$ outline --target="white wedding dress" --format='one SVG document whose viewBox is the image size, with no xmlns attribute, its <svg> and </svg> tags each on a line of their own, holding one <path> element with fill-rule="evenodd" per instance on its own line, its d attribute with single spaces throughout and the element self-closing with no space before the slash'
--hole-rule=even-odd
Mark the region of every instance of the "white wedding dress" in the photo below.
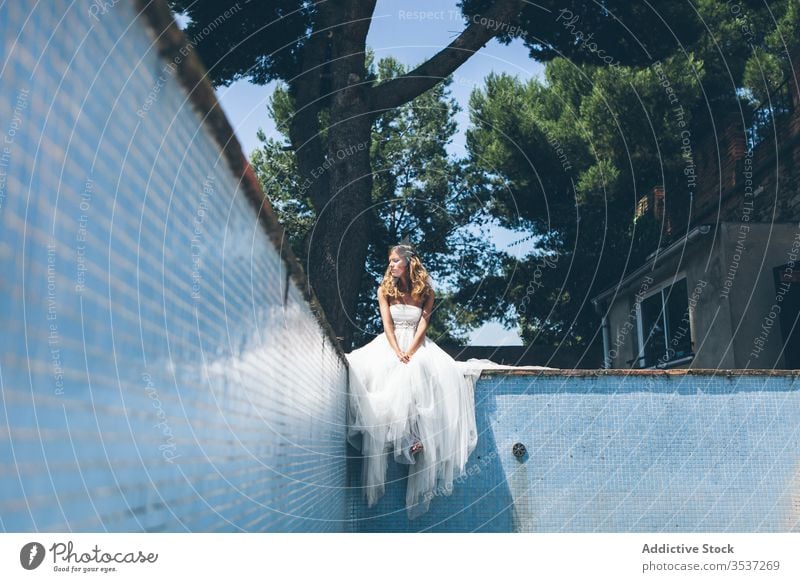
<svg viewBox="0 0 800 582">
<path fill-rule="evenodd" d="M 448 496 L 452 490 L 453 480 L 464 474 L 467 461 L 477 442 L 475 411 L 474 386 L 483 368 L 545 369 L 537 366 L 504 366 L 483 358 L 459 363 L 426 336 L 408 363 L 401 362 L 391 347 L 384 331 L 363 347 L 346 354 L 349 364 L 348 441 L 363 454 L 362 481 L 368 506 L 373 506 L 383 494 L 390 454 L 396 462 L 410 465 L 406 493 L 406 509 L 411 520 L 427 511 L 435 490 Z M 422 311 L 420 307 L 403 304 L 392 304 L 390 310 L 399 347 L 405 351 L 413 339 Z M 422 443 L 424 449 L 412 455 L 409 448 L 417 439 Z"/>
</svg>

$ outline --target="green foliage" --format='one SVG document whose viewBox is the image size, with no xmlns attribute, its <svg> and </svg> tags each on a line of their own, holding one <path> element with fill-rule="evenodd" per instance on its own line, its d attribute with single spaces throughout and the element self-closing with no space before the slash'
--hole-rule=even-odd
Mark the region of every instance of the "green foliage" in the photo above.
<svg viewBox="0 0 800 582">
<path fill-rule="evenodd" d="M 675 51 L 677 42 L 684 44 L 693 42 L 703 31 L 703 25 L 690 5 L 670 0 L 652 0 L 648 2 L 630 2 L 623 0 L 605 0 L 601 2 L 587 2 L 583 0 L 541 0 L 537 2 L 526 2 L 517 22 L 498 25 L 500 42 L 509 42 L 514 38 L 521 38 L 533 58 L 548 62 L 558 57 L 565 57 L 574 62 L 602 66 L 612 65 L 645 66 L 655 59 L 664 58 Z M 494 0 L 462 0 L 460 4 L 465 15 L 469 17 L 485 13 Z"/>
<path fill-rule="evenodd" d="M 794 78 L 790 56 L 795 54 L 795 60 L 800 52 L 800 4 L 795 1 L 774 3 L 771 16 L 775 18 L 774 22 L 764 23 L 768 32 L 761 37 L 754 35 L 752 50 L 746 62 L 744 72 L 744 85 L 754 104 L 767 102 L 771 97 L 771 93 L 782 84 Z"/>
<path fill-rule="evenodd" d="M 277 79 L 289 80 L 300 73 L 303 50 L 316 15 L 316 3 L 293 0 L 271 0 L 267 3 L 241 1 L 232 3 L 215 0 L 170 0 L 169 5 L 174 12 L 184 14 L 191 19 L 186 31 L 187 37 L 192 40 L 216 85 L 228 85 L 237 80 L 246 78 L 258 84 L 264 84 Z"/>
</svg>

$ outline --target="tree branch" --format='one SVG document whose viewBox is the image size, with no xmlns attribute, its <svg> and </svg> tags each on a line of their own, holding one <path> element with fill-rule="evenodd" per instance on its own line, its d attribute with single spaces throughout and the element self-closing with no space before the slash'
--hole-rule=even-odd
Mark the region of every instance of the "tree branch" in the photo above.
<svg viewBox="0 0 800 582">
<path fill-rule="evenodd" d="M 465 30 L 450 44 L 427 61 L 408 73 L 383 83 L 371 89 L 371 111 L 376 115 L 404 104 L 430 89 L 454 71 L 494 37 L 503 27 L 508 28 L 524 5 L 524 0 L 504 0 L 494 3 L 493 8 L 484 15 L 476 15 Z"/>
</svg>

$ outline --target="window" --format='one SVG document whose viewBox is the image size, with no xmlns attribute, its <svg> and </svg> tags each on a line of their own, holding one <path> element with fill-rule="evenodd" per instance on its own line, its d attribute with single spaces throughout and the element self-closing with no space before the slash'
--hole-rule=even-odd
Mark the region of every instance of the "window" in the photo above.
<svg viewBox="0 0 800 582">
<path fill-rule="evenodd" d="M 638 305 L 639 343 L 639 364 L 641 368 L 664 367 L 693 356 L 686 277 L 670 285 L 665 287 L 641 300 Z"/>
</svg>

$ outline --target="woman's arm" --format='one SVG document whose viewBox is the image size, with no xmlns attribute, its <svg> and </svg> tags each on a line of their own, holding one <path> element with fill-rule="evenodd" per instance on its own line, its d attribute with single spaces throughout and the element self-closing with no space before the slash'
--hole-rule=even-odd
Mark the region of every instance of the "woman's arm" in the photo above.
<svg viewBox="0 0 800 582">
<path fill-rule="evenodd" d="M 422 308 L 422 315 L 418 324 L 416 332 L 407 352 L 410 355 L 415 353 L 424 340 L 429 321 L 432 311 L 434 300 L 434 293 L 432 289 L 426 298 Z"/>
<path fill-rule="evenodd" d="M 383 290 L 380 286 L 377 292 L 381 316 L 385 334 L 390 345 L 397 355 L 401 357 L 401 351 L 397 342 L 395 334 L 393 321 L 391 315 L 388 301 L 384 294 Z"/>
</svg>

